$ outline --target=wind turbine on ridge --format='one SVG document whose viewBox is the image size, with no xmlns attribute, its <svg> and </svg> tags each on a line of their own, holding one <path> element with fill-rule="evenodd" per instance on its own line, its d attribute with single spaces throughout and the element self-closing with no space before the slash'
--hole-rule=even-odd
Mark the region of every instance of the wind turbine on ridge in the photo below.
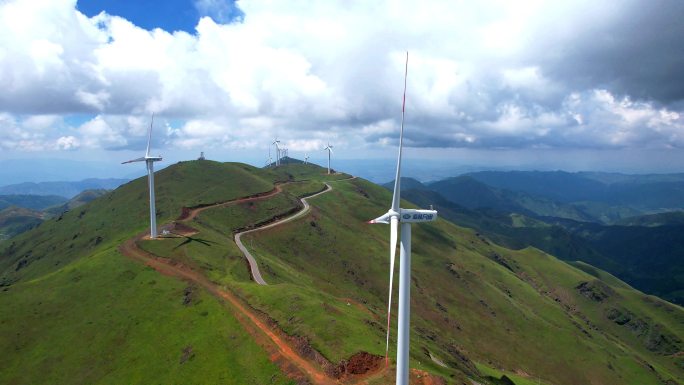
<svg viewBox="0 0 684 385">
<path fill-rule="evenodd" d="M 328 141 L 327 147 L 323 149 L 324 151 L 327 150 L 328 152 L 328 162 L 327 173 L 330 174 L 331 174 L 331 169 L 330 165 L 331 161 L 331 155 L 333 146 L 330 145 Z"/>
<path fill-rule="evenodd" d="M 275 141 L 271 144 L 275 145 L 276 149 L 276 159 L 275 166 L 279 166 L 280 164 L 280 152 L 279 145 L 277 145 L 281 142 L 276 137 Z"/>
<path fill-rule="evenodd" d="M 408 58 L 408 51 L 406 57 L 404 88 L 398 157 L 393 194 L 390 211 L 368 223 L 390 224 L 390 267 L 389 294 L 387 318 L 386 359 L 386 365 L 388 364 L 390 319 L 394 266 L 399 226 L 401 223 L 400 258 L 399 293 L 399 305 L 397 351 L 396 385 L 407 385 L 409 376 L 410 291 L 411 237 L 411 223 L 418 222 L 430 222 L 437 219 L 437 211 L 433 210 L 411 209 L 400 209 L 400 184 L 404 123 Z"/>
<path fill-rule="evenodd" d="M 140 158 L 135 159 L 124 162 L 122 164 L 145 161 L 148 174 L 149 195 L 150 203 L 149 201 L 150 215 L 150 238 L 153 239 L 157 238 L 156 214 L 154 184 L 154 162 L 161 161 L 163 157 L 159 156 L 150 156 L 150 148 L 154 114 L 152 118 L 148 132 L 148 138 L 145 156 Z"/>
<path fill-rule="evenodd" d="M 305 154 L 304 159 L 304 164 L 308 164 L 309 155 L 307 154 Z"/>
</svg>

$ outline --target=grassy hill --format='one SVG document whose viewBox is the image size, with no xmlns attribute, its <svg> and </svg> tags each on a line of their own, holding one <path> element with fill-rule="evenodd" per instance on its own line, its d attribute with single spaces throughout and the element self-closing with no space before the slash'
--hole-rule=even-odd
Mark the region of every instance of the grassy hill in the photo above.
<svg viewBox="0 0 684 385">
<path fill-rule="evenodd" d="M 682 378 L 674 357 L 663 357 L 678 350 L 682 334 L 682 313 L 680 308 L 658 299 L 638 293 L 623 283 L 613 286 L 534 249 L 514 251 L 496 246 L 476 233 L 439 220 L 436 224 L 414 227 L 414 298 L 412 305 L 415 313 L 413 355 L 417 366 L 443 373 L 445 369 L 429 360 L 427 352 L 441 358 L 464 373 L 470 373 L 468 362 L 537 375 L 550 383 L 646 383 L 656 380 L 642 370 L 644 361 L 661 363 L 665 378 Z M 386 246 L 388 228 L 381 226 L 369 226 L 363 221 L 382 211 L 382 204 L 391 200 L 388 192 L 361 179 L 340 186 L 334 191 L 316 199 L 317 210 L 310 221 L 299 221 L 254 238 L 254 248 L 260 252 L 270 280 L 292 286 L 315 287 L 338 298 L 351 297 L 367 306 L 380 318 L 383 312 L 386 280 L 382 276 L 387 269 Z M 640 315 L 650 330 L 669 330 L 666 341 L 679 341 L 666 352 L 649 351 L 647 332 L 632 333 L 630 328 L 613 322 L 607 315 L 613 309 Z M 300 294 L 292 294 L 279 301 L 270 300 L 264 289 L 249 286 L 249 295 L 268 298 L 259 300 L 266 312 L 285 315 L 280 321 L 297 331 L 309 322 L 306 317 L 290 317 Z M 370 318 L 366 346 L 379 353 L 382 347 L 381 330 Z M 605 300 L 596 301 L 586 296 L 586 285 L 602 287 L 611 294 Z M 325 329 L 331 321 L 322 318 L 319 327 Z M 631 353 L 625 355 L 625 343 L 630 346 Z M 279 289 L 279 296 L 288 295 Z"/>
<path fill-rule="evenodd" d="M 595 266 L 602 267 L 612 272 L 634 286 L 641 288 L 668 300 L 680 304 L 684 304 L 684 265 L 681 261 L 684 254 L 684 240 L 681 235 L 684 231 L 684 225 L 676 223 L 676 216 L 666 215 L 656 215 L 644 220 L 649 222 L 658 218 L 662 220 L 668 219 L 670 224 L 658 226 L 648 225 L 617 225 L 605 226 L 589 223 L 582 223 L 570 221 L 562 221 L 562 225 L 576 237 L 580 238 L 595 251 L 618 266 L 614 267 L 603 266 L 606 261 L 597 260 L 592 262 Z"/>
<path fill-rule="evenodd" d="M 0 383 L 32 384 L 39 383 L 192 383 L 201 378 L 210 383 L 291 383 L 278 368 L 240 326 L 232 314 L 214 297 L 185 283 L 162 275 L 121 255 L 116 249 L 121 242 L 144 230 L 147 223 L 147 180 L 141 177 L 92 202 L 44 223 L 36 229 L 17 237 L 2 250 L 0 261 L 1 280 L 0 302 L 3 309 L 0 324 L 0 351 L 4 352 L 0 366 Z M 270 190 L 277 176 L 243 164 L 223 164 L 205 161 L 180 163 L 157 173 L 157 205 L 161 222 L 179 216 L 182 206 L 206 204 Z"/>
<path fill-rule="evenodd" d="M 52 216 L 59 215 L 67 211 L 75 209 L 100 197 L 107 194 L 110 190 L 102 189 L 88 189 L 90 190 L 85 190 L 80 193 L 61 205 L 51 207 L 45 210 L 47 215 Z"/>
<path fill-rule="evenodd" d="M 39 225 L 43 220 L 43 214 L 40 212 L 16 206 L 11 206 L 0 211 L 0 241 L 7 239 L 29 230 Z"/>
<path fill-rule="evenodd" d="M 0 307 L 9 311 L 0 312 L 0 383 L 228 383 L 237 384 L 292 383 L 259 345 L 249 337 L 227 305 L 203 289 L 158 273 L 119 254 L 118 245 L 145 230 L 147 222 L 147 179 L 141 178 L 0 245 Z M 538 378 L 542 384 L 653 384 L 673 380 L 684 383 L 684 364 L 681 353 L 684 335 L 683 308 L 641 293 L 591 265 L 570 266 L 536 249 L 513 250 L 499 246 L 475 232 L 443 220 L 414 227 L 411 367 L 440 375 L 449 383 L 494 383 L 491 376 L 505 375 L 520 385 L 532 384 Z M 277 181 L 290 183 L 282 185 L 283 192 L 268 199 L 208 209 L 187 224 L 198 231 L 189 237 L 140 242 L 141 248 L 190 267 L 239 296 L 253 308 L 267 315 L 276 327 L 297 340 L 304 341 L 333 364 L 362 351 L 383 356 L 388 270 L 388 226 L 366 224 L 367 220 L 385 212 L 392 196 L 387 190 L 361 179 L 346 180 L 346 174 L 326 175 L 315 165 L 292 164 L 275 169 L 258 169 L 242 164 L 193 161 L 170 166 L 156 174 L 159 224 L 176 219 L 184 207 L 195 207 L 271 191 Z M 306 217 L 242 238 L 256 257 L 268 286 L 251 283 L 243 258 L 232 241 L 233 232 L 297 209 L 299 197 L 321 190 L 325 181 L 334 189 L 311 200 L 312 210 Z M 392 383 L 387 374 L 367 379 L 371 384 Z"/>
</svg>

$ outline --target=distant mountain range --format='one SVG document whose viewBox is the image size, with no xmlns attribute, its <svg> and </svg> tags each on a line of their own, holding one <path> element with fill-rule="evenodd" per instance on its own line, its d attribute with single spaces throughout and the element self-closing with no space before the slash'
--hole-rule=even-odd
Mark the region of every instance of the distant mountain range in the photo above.
<svg viewBox="0 0 684 385">
<path fill-rule="evenodd" d="M 24 183 L 2 187 L 0 191 L 7 192 L 11 195 L 0 195 L 0 241 L 10 238 L 36 227 L 45 220 L 56 216 L 87 203 L 107 193 L 112 189 L 122 184 L 127 180 L 119 179 L 89 179 L 78 182 L 58 182 Z M 109 188 L 103 188 L 87 189 L 90 186 L 114 186 Z"/>
<path fill-rule="evenodd" d="M 46 196 L 48 195 L 59 196 L 70 199 L 81 193 L 83 191 L 91 189 L 104 189 L 109 190 L 114 189 L 127 182 L 129 179 L 115 179 L 117 178 L 101 179 L 92 178 L 84 180 L 76 181 L 37 182 L 39 183 L 27 182 L 0 187 L 0 195 L 17 195 L 15 194 Z"/>
<path fill-rule="evenodd" d="M 507 172 L 489 171 L 473 173 L 425 184 L 410 178 L 402 178 L 402 197 L 424 207 L 432 203 L 439 209 L 440 215 L 458 224 L 476 229 L 495 242 L 517 249 L 532 246 L 569 261 L 583 261 L 608 271 L 640 290 L 660 296 L 675 303 L 684 304 L 684 233 L 684 174 L 648 175 L 630 175 L 606 173 L 530 172 L 521 171 Z M 392 182 L 383 185 L 391 189 Z"/>
<path fill-rule="evenodd" d="M 51 195 L 30 195 L 22 194 L 20 195 L 0 195 L 0 210 L 13 206 L 40 211 L 50 207 L 65 203 L 68 199 L 61 196 Z"/>
<path fill-rule="evenodd" d="M 541 197 L 564 203 L 594 202 L 616 206 L 626 206 L 640 211 L 679 209 L 684 208 L 684 174 L 663 174 L 633 175 L 593 172 L 571 173 L 560 171 L 552 172 L 530 171 L 485 171 L 465 174 L 489 186 L 516 192 L 522 192 L 535 197 Z"/>
</svg>

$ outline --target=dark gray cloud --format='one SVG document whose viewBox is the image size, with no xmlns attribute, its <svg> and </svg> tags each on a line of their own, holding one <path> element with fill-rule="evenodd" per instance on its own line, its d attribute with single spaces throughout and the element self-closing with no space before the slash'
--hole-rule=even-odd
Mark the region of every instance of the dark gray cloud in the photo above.
<svg viewBox="0 0 684 385">
<path fill-rule="evenodd" d="M 684 99 L 684 21 L 684 2 L 672 0 L 632 0 L 616 2 L 592 2 L 567 14 L 551 14 L 552 18 L 543 22 L 532 34 L 525 60 L 529 63 L 539 63 L 543 74 L 566 85 L 569 89 L 580 90 L 595 88 L 606 88 L 616 93 L 642 99 L 652 99 L 667 105 Z"/>
</svg>

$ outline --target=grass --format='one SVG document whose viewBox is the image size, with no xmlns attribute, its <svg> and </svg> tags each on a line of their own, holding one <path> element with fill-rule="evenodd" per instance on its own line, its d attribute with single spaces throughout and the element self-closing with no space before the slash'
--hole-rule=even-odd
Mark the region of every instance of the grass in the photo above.
<svg viewBox="0 0 684 385">
<path fill-rule="evenodd" d="M 544 385 L 548 384 L 542 381 L 538 378 L 535 379 L 518 375 L 513 373 L 500 371 L 479 363 L 476 363 L 477 367 L 480 371 L 480 372 L 486 376 L 489 376 L 500 379 L 504 375 L 513 381 L 517 385 Z"/>
<path fill-rule="evenodd" d="M 309 180 L 300 182 L 288 184 L 283 186 L 283 190 L 287 193 L 298 198 L 304 197 L 321 191 L 325 189 L 325 185 L 320 181 L 314 181 Z"/>
<path fill-rule="evenodd" d="M 182 307 L 182 294 L 185 284 L 159 274 L 119 255 L 115 250 L 120 242 L 144 230 L 148 222 L 146 179 L 140 178 L 97 200 L 44 223 L 37 228 L 4 243 L 0 252 L 0 283 L 6 287 L 0 294 L 0 306 L 5 310 L 0 317 L 0 351 L 4 352 L 0 370 L 0 383 L 190 383 L 200 377 L 214 383 L 289 383 L 264 353 L 241 328 L 229 311 L 213 298 L 199 289 L 196 306 Z M 157 202 L 159 223 L 178 217 L 182 207 L 206 204 L 271 190 L 276 176 L 247 165 L 211 162 L 184 162 L 157 173 Z M 239 270 L 218 252 L 209 260 L 225 271 L 235 272 L 231 279 L 240 279 Z M 195 357 L 180 366 L 182 350 L 191 345 Z M 249 279 L 243 272 L 241 279 Z"/>
<path fill-rule="evenodd" d="M 0 350 L 4 354 L 0 364 L 0 383 L 9 384 L 96 384 L 151 383 L 179 384 L 196 382 L 238 384 L 290 383 L 244 330 L 229 310 L 215 298 L 200 289 L 193 288 L 191 304 L 184 305 L 186 283 L 159 274 L 110 250 L 82 259 L 49 275 L 12 286 L 8 291 L 0 292 L 0 306 L 4 309 L 0 329 Z"/>
</svg>

